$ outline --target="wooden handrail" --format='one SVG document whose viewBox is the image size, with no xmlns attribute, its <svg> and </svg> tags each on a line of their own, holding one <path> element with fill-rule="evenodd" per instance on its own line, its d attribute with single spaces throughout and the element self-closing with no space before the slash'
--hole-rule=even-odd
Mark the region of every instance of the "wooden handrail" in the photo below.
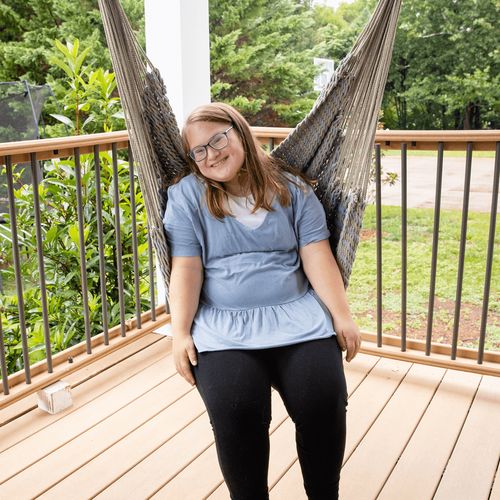
<svg viewBox="0 0 500 500">
<path fill-rule="evenodd" d="M 129 137 L 127 130 L 113 132 L 56 138 L 5 143 L 0 143 L 0 164 L 5 164 L 5 156 L 10 156 L 13 163 L 29 162 L 31 153 L 36 153 L 39 160 L 54 158 L 62 158 L 73 155 L 74 148 L 80 148 L 80 154 L 92 153 L 94 145 L 104 146 L 116 143 L 119 150 L 127 147 Z M 500 130 L 420 131 L 378 130 L 375 137 L 375 142 L 381 145 L 382 149 L 399 149 L 402 143 L 406 143 L 408 149 L 423 150 L 435 150 L 441 141 L 444 145 L 444 150 L 465 150 L 467 142 L 473 143 L 473 150 L 495 150 L 496 143 L 500 141 Z M 251 127 L 254 133 L 262 144 L 268 144 L 271 139 L 275 146 L 286 138 L 292 129 L 280 127 Z"/>
<path fill-rule="evenodd" d="M 467 143 L 473 143 L 473 150 L 490 151 L 494 151 L 496 147 L 496 143 L 500 141 L 500 130 L 468 130 L 446 131 L 428 131 L 424 130 L 412 131 L 388 130 L 380 130 L 376 132 L 375 142 L 381 145 L 381 149 L 400 149 L 402 143 L 406 143 L 408 149 L 419 150 L 437 150 L 439 143 L 443 143 L 444 150 L 465 150 Z"/>
<path fill-rule="evenodd" d="M 376 142 L 389 141 L 408 141 L 413 140 L 427 142 L 460 142 L 464 143 L 471 142 L 493 142 L 500 141 L 500 130 L 449 130 L 445 131 L 433 130 L 417 130 L 413 131 L 395 130 L 379 130 L 376 134 Z"/>
<path fill-rule="evenodd" d="M 74 155 L 74 148 L 79 148 L 81 154 L 88 154 L 93 152 L 94 145 L 100 146 L 109 145 L 116 143 L 118 149 L 122 149 L 127 148 L 129 137 L 127 129 L 122 131 L 55 138 L 37 140 L 21 141 L 6 143 L 0 143 L 0 164 L 5 164 L 5 157 L 10 155 L 12 163 L 22 163 L 30 161 L 30 153 L 36 153 L 38 160 L 45 160 L 55 158 L 64 158 Z"/>
<path fill-rule="evenodd" d="M 500 130 L 413 130 L 377 130 L 375 138 L 376 143 L 387 141 L 404 141 L 409 142 L 414 141 L 437 142 L 460 142 L 464 143 L 471 142 L 493 142 L 500 141 Z M 252 129 L 258 137 L 266 137 L 284 138 L 294 129 L 280 127 L 252 127 Z"/>
<path fill-rule="evenodd" d="M 494 151 L 496 147 L 496 142 L 500 142 L 500 130 L 469 130 L 447 131 L 433 130 L 429 131 L 425 130 L 408 131 L 402 130 L 377 130 L 375 137 L 375 143 L 380 144 L 382 149 L 400 149 L 402 143 L 406 143 L 409 150 L 437 150 L 438 144 L 442 142 L 444 146 L 444 150 L 465 150 L 467 143 L 472 142 L 474 150 L 483 150 Z M 284 140 L 293 129 L 289 128 L 257 127 L 251 127 L 262 144 L 268 144 L 271 139 L 274 147 Z"/>
<path fill-rule="evenodd" d="M 116 142 L 128 141 L 129 136 L 127 130 L 113 132 L 90 134 L 73 136 L 69 136 L 37 140 L 21 141 L 5 143 L 0 143 L 0 156 L 13 155 L 25 153 L 48 151 L 55 149 L 63 149 L 89 146 L 105 144 L 110 144 Z"/>
</svg>

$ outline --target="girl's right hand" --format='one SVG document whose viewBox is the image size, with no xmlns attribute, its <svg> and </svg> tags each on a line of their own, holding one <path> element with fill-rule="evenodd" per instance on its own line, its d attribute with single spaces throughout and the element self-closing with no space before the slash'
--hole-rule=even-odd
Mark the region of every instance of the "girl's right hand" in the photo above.
<svg viewBox="0 0 500 500">
<path fill-rule="evenodd" d="M 195 379 L 192 372 L 191 365 L 197 365 L 197 353 L 191 334 L 177 335 L 174 334 L 173 341 L 173 352 L 174 360 L 177 372 L 188 382 L 193 386 L 195 383 Z"/>
</svg>

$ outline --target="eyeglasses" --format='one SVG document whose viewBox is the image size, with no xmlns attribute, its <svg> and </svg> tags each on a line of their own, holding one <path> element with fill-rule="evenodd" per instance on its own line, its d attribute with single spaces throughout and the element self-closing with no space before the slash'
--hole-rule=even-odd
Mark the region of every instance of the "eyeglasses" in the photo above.
<svg viewBox="0 0 500 500">
<path fill-rule="evenodd" d="M 222 132 L 215 134 L 206 145 L 201 145 L 197 146 L 190 151 L 189 155 L 194 161 L 198 162 L 203 161 L 207 157 L 208 151 L 207 147 L 209 146 L 215 150 L 221 150 L 228 145 L 229 141 L 227 134 L 233 127 L 233 125 L 229 127 L 229 128 Z"/>
</svg>

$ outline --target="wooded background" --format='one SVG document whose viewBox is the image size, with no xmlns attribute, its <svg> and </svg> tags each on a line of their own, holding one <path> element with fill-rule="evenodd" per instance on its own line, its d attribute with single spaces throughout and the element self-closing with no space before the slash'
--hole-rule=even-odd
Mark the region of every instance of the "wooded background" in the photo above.
<svg viewBox="0 0 500 500">
<path fill-rule="evenodd" d="M 295 126 L 311 107 L 317 95 L 313 88 L 313 80 L 317 69 L 313 63 L 313 57 L 333 59 L 336 65 L 346 55 L 376 4 L 376 0 L 358 0 L 335 9 L 315 4 L 310 0 L 210 0 L 210 25 L 212 98 L 233 104 L 255 125 L 278 126 Z M 381 120 L 386 128 L 411 129 L 465 129 L 500 128 L 499 83 L 499 54 L 498 5 L 496 0 L 411 0 L 403 3 L 392 64 L 386 89 Z M 27 80 L 31 83 L 49 83 L 58 96 L 65 76 L 62 70 L 48 61 L 55 52 L 54 40 L 70 41 L 78 37 L 81 47 L 90 47 L 88 59 L 94 66 L 112 70 L 96 0 L 67 1 L 63 0 L 0 0 L 0 81 Z M 144 39 L 143 0 L 121 0 L 142 43 Z"/>
</svg>

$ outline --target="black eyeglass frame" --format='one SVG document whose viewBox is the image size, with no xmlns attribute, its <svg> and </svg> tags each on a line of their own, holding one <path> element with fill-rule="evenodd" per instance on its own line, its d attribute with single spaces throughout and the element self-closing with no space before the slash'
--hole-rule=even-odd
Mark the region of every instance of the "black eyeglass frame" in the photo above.
<svg viewBox="0 0 500 500">
<path fill-rule="evenodd" d="M 219 151 L 223 149 L 228 146 L 229 142 L 228 132 L 235 126 L 231 125 L 229 128 L 224 131 L 218 133 L 213 136 L 207 144 L 203 145 L 199 145 L 189 151 L 189 156 L 193 161 L 198 162 L 204 161 L 208 155 L 208 146 L 215 150 Z M 211 143 L 216 137 L 221 135 L 223 135 L 226 137 L 227 143 L 220 148 L 214 147 Z M 205 150 L 205 154 L 202 158 L 197 160 L 194 153 L 194 149 L 200 148 L 202 146 Z"/>
</svg>

